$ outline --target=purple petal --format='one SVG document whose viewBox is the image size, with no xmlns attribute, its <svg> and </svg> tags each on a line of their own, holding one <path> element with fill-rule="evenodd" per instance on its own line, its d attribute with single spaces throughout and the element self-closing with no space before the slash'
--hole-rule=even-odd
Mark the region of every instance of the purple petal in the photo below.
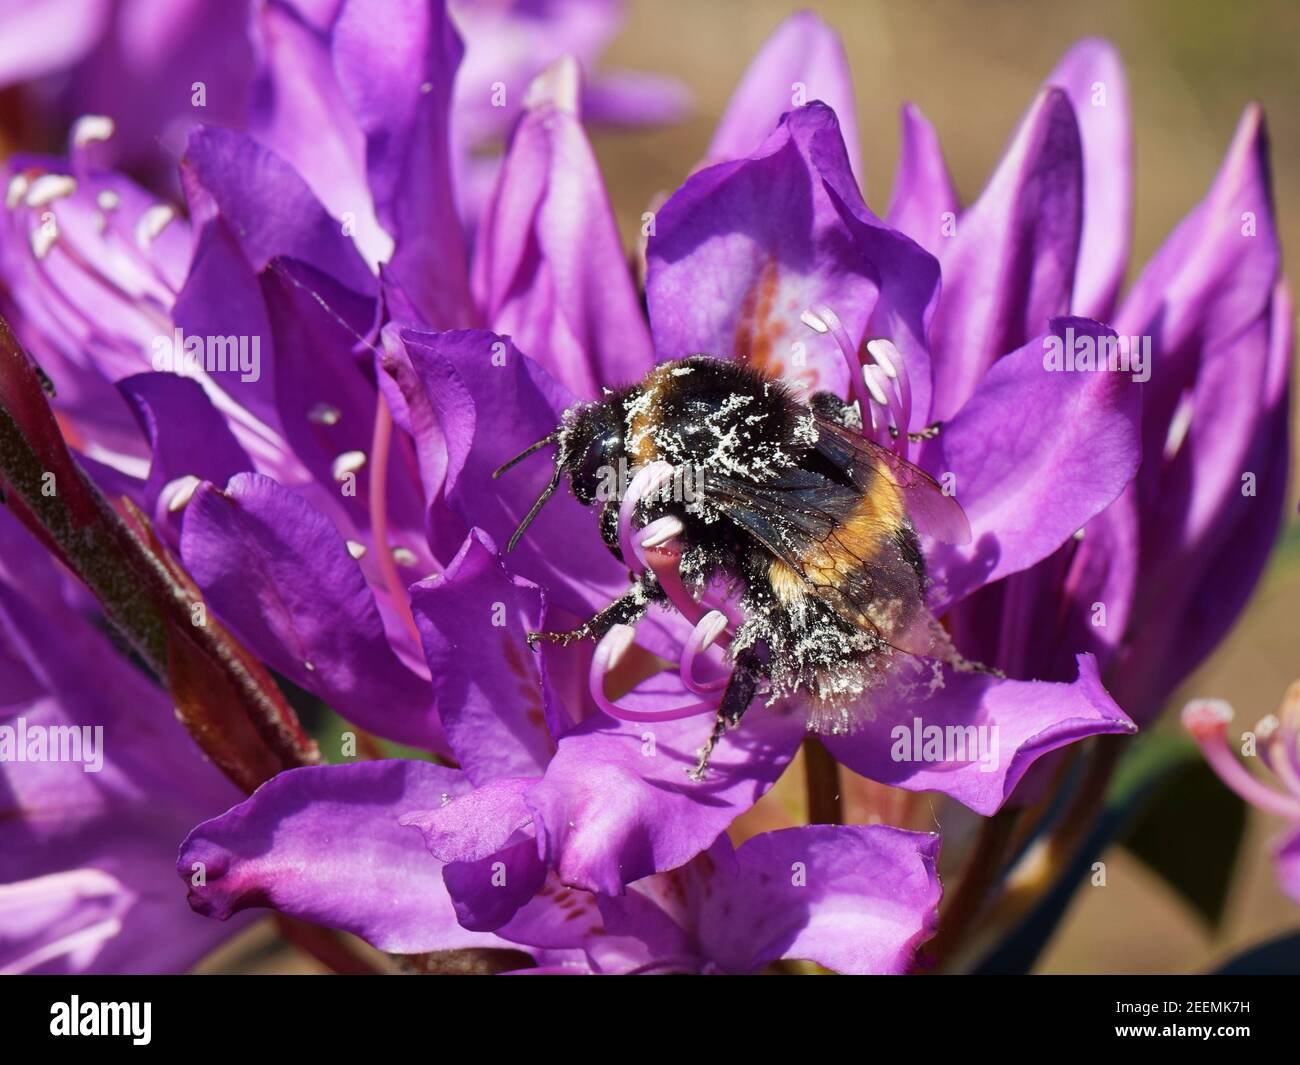
<svg viewBox="0 0 1300 1065">
<path fill-rule="evenodd" d="M 527 648 L 526 632 L 543 630 L 544 594 L 535 585 L 506 571 L 490 539 L 475 529 L 444 574 L 417 584 L 412 590 L 412 606 L 423 641 L 443 726 L 459 765 L 476 784 L 505 776 L 539 776 L 555 750 L 547 728 L 538 657 Z"/>
<path fill-rule="evenodd" d="M 430 853 L 446 865 L 444 879 L 459 921 L 466 928 L 482 931 L 499 930 L 538 894 L 548 874 L 531 827 L 533 816 L 523 798 L 536 781 L 535 776 L 495 779 L 467 793 L 444 798 L 432 809 L 411 811 L 403 816 L 402 824 L 421 830 Z"/>
<path fill-rule="evenodd" d="M 499 945 L 497 938 L 469 932 L 458 925 L 442 881 L 442 867 L 424 848 L 419 834 L 398 823 L 404 811 L 438 804 L 443 796 L 465 791 L 469 784 L 454 770 L 415 761 L 389 760 L 346 765 L 306 767 L 281 773 L 231 810 L 198 826 L 185 841 L 176 865 L 177 874 L 190 885 L 189 903 L 197 913 L 222 920 L 249 907 L 269 907 L 286 914 L 354 933 L 383 951 L 405 953 Z"/>
<path fill-rule="evenodd" d="M 956 233 L 956 220 L 960 207 L 935 131 L 917 107 L 908 103 L 902 108 L 900 153 L 891 199 L 886 215 L 888 224 L 914 240 L 934 255 L 941 256 L 945 243 Z"/>
<path fill-rule="evenodd" d="M 1083 220 L 1071 313 L 1109 321 L 1128 262 L 1132 208 L 1132 138 L 1127 83 L 1117 50 L 1107 41 L 1091 37 L 1074 45 L 1045 81 L 1064 90 L 1071 101 L 1079 127 L 1083 156 Z"/>
<path fill-rule="evenodd" d="M 1072 684 L 1003 680 L 984 674 L 944 672 L 944 686 L 931 694 L 923 684 L 913 692 L 901 691 L 898 700 L 851 736 L 825 738 L 827 745 L 842 764 L 874 780 L 913 791 L 941 791 L 986 816 L 999 809 L 1032 764 L 1048 752 L 1093 735 L 1136 731 L 1133 724 L 1102 687 L 1092 656 L 1079 655 L 1077 679 Z"/>
<path fill-rule="evenodd" d="M 824 101 L 839 118 L 849 163 L 855 172 L 861 163 L 851 72 L 839 35 L 812 12 L 799 12 L 787 18 L 771 35 L 750 64 L 715 131 L 706 158 L 711 162 L 739 159 L 753 154 L 774 130 L 782 115 L 811 101 Z"/>
<path fill-rule="evenodd" d="M 802 388 L 845 393 L 849 373 L 834 338 L 810 330 L 800 319 L 804 311 L 820 302 L 837 313 L 854 343 L 862 341 L 877 310 L 882 329 L 909 328 L 919 335 L 922 327 L 914 300 L 892 295 L 896 289 L 914 290 L 925 263 L 908 254 L 911 250 L 929 262 L 931 296 L 938 277 L 932 259 L 878 223 L 863 204 L 848 166 L 834 113 L 820 103 L 791 112 L 753 156 L 704 169 L 691 177 L 656 216 L 656 234 L 649 239 L 647 293 L 652 329 L 659 358 L 667 360 L 701 352 L 740 360 Z M 921 367 L 911 374 L 919 386 L 928 375 Z M 880 307 L 882 290 L 891 296 Z"/>
<path fill-rule="evenodd" d="M 119 382 L 118 387 L 128 399 L 150 444 L 151 460 L 144 498 L 157 528 L 166 529 L 175 547 L 180 532 L 173 508 L 178 510 L 190 486 L 182 479 L 191 477 L 223 484 L 237 473 L 252 470 L 252 463 L 197 383 L 168 373 L 134 375 Z"/>
<path fill-rule="evenodd" d="M 880 825 L 858 826 L 817 825 L 787 829 L 753 837 L 733 853 L 725 835 L 707 852 L 678 870 L 636 882 L 623 897 L 599 896 L 606 936 L 592 937 L 586 950 L 603 971 L 699 971 L 749 974 L 780 958 L 811 960 L 842 973 L 905 973 L 911 968 L 917 946 L 934 933 L 941 890 L 937 873 L 939 837 Z"/>
<path fill-rule="evenodd" d="M 220 216 L 231 227 L 250 266 L 257 272 L 278 255 L 300 260 L 360 292 L 374 291 L 374 279 L 352 241 L 345 236 L 340 225 L 326 213 L 306 183 L 286 162 L 244 134 L 212 127 L 197 127 L 191 134 L 181 166 L 185 190 L 196 225 L 201 228 Z"/>
<path fill-rule="evenodd" d="M 473 324 L 463 237 L 452 191 L 449 136 L 449 108 L 454 78 L 464 50 L 441 0 L 349 0 L 333 27 L 333 57 L 338 80 L 365 139 L 367 177 L 378 221 L 394 239 L 394 250 L 387 267 L 392 277 L 429 324 L 442 328 Z"/>
<path fill-rule="evenodd" d="M 1283 892 L 1293 901 L 1300 905 L 1300 830 L 1283 837 L 1277 846 L 1274 855 L 1278 880 Z"/>
<path fill-rule="evenodd" d="M 1271 204 L 1267 136 L 1259 109 L 1246 110 L 1229 153 L 1207 197 L 1174 231 L 1128 295 L 1117 320 L 1120 331 L 1150 337 L 1153 375 L 1144 390 L 1143 430 L 1145 462 L 1135 485 L 1143 532 L 1135 613 L 1130 628 L 1137 635 L 1121 666 L 1116 692 L 1139 718 L 1156 713 L 1166 694 L 1224 637 L 1255 585 L 1282 518 L 1287 474 L 1288 386 L 1293 314 L 1289 293 L 1279 281 L 1280 251 Z"/>
<path fill-rule="evenodd" d="M 345 511 L 350 526 L 361 534 L 372 551 L 370 505 L 374 472 L 371 456 L 378 395 L 373 378 L 373 354 L 359 337 L 369 332 L 375 313 L 375 302 L 336 283 L 333 279 L 301 263 L 279 259 L 260 275 L 260 285 L 268 312 L 274 347 L 274 383 L 279 425 L 294 456 L 315 479 L 320 500 L 328 499 L 332 511 Z M 384 500 L 388 526 L 388 549 L 404 549 L 411 557 L 403 567 L 410 579 L 433 568 L 424 531 L 424 509 L 414 472 L 414 464 L 399 433 L 393 440 Z M 355 451 L 368 456 L 367 464 L 357 471 L 354 494 L 341 494 L 334 470 L 339 456 Z"/>
<path fill-rule="evenodd" d="M 750 972 L 777 958 L 807 959 L 844 974 L 902 974 L 910 970 L 917 947 L 932 935 L 938 923 L 937 907 L 942 893 L 937 870 L 939 835 L 910 832 L 882 825 L 860 826 L 817 825 L 771 832 L 751 838 L 736 851 L 738 870 L 734 880 L 721 873 L 700 911 L 700 932 L 703 949 L 725 972 Z"/>
<path fill-rule="evenodd" d="M 8 87 L 68 68 L 92 49 L 103 32 L 111 12 L 110 0 L 54 0 L 38 7 L 18 0 L 4 3 L 0 18 L 0 86 Z M 52 25 L 61 28 L 59 33 L 50 32 Z"/>
<path fill-rule="evenodd" d="M 708 777 L 698 784 L 687 777 L 712 724 L 708 715 L 650 725 L 616 722 L 599 715 L 581 724 L 559 741 L 557 753 L 543 778 L 527 796 L 541 842 L 565 885 L 618 895 L 628 883 L 657 871 L 675 868 L 707 848 L 739 814 L 750 807 L 775 782 L 794 753 L 805 731 L 801 719 L 757 710 L 746 717 L 740 729 L 729 734 L 714 754 Z"/>
<path fill-rule="evenodd" d="M 1110 330 L 1086 319 L 1054 319 L 1049 332 L 993 364 L 971 399 L 944 428 L 940 438 L 943 457 L 935 468 L 943 476 L 951 473 L 954 492 L 971 523 L 972 543 L 957 548 L 936 544 L 931 567 L 942 604 L 951 604 L 981 585 L 1025 569 L 1048 556 L 1118 497 L 1137 472 L 1140 459 L 1141 388 L 1129 373 L 1070 369 L 1065 361 L 1082 345 L 1099 352 L 1098 338 L 1115 336 Z M 1060 369 L 1048 361 L 1060 352 Z"/>
<path fill-rule="evenodd" d="M 120 655 L 78 612 L 64 605 L 54 564 L 7 512 L 0 519 L 6 562 L 21 562 L 23 581 L 0 580 L 0 662 L 12 652 L 15 662 L 0 665 L 0 721 L 10 729 L 102 729 L 92 747 L 82 747 L 82 760 L 0 762 L 0 972 L 177 972 L 185 970 L 235 930 L 214 928 L 180 906 L 180 894 L 158 890 L 174 864 L 177 846 L 193 823 L 235 802 L 239 792 L 204 758 L 173 714 L 168 698 Z M 22 666 L 21 687 L 15 687 L 13 665 Z"/>
<path fill-rule="evenodd" d="M 323 205 L 335 218 L 349 218 L 358 248 L 371 265 L 387 260 L 392 253 L 393 239 L 379 226 L 365 176 L 365 139 L 336 76 L 331 47 L 331 29 L 297 0 L 275 0 L 257 6 L 253 18 L 253 39 L 258 55 L 258 76 L 249 123 L 251 134 L 294 168 L 310 186 Z"/>
<path fill-rule="evenodd" d="M 953 416 L 974 390 L 979 379 L 998 356 L 1018 348 L 1043 331 L 1050 317 L 1067 313 L 1073 288 L 1081 233 L 1083 178 L 1079 129 L 1067 95 L 1059 89 L 1048 89 L 1038 96 L 981 196 L 960 219 L 957 234 L 942 247 L 943 296 L 932 326 L 935 395 L 932 416 L 943 421 Z"/>
<path fill-rule="evenodd" d="M 536 456 L 497 480 L 491 475 L 497 467 L 554 431 L 573 398 L 537 364 L 516 350 L 509 340 L 484 331 L 454 331 L 436 334 L 407 329 L 385 332 L 386 345 L 399 347 L 413 369 L 413 399 L 430 407 L 440 425 L 446 427 L 449 454 L 444 491 L 446 507 L 463 525 L 458 531 L 452 522 L 435 522 L 434 533 L 455 541 L 436 540 L 435 547 L 443 557 L 458 550 L 469 527 L 479 527 L 496 544 L 506 544 L 549 480 L 554 468 L 549 452 Z M 595 512 L 580 505 L 569 491 L 557 491 L 511 554 L 511 571 L 546 590 L 552 604 L 584 618 L 627 588 L 626 570 L 617 563 L 600 538 Z"/>
<path fill-rule="evenodd" d="M 427 681 L 408 669 L 392 650 L 372 594 L 358 564 L 331 522 L 295 493 L 259 474 L 240 474 L 222 491 L 209 484 L 201 485 L 188 506 L 181 542 L 182 560 L 218 616 L 267 663 L 300 686 L 318 695 L 349 720 L 392 740 L 436 750 L 446 750 Z"/>
<path fill-rule="evenodd" d="M 585 400 L 599 398 L 602 386 L 619 386 L 640 380 L 654 363 L 654 353 L 600 173 L 576 112 L 578 72 L 571 60 L 552 68 L 535 82 L 523 117 L 515 130 L 496 187 L 483 218 L 475 251 L 473 287 L 492 329 L 508 336 L 577 396 Z"/>
</svg>

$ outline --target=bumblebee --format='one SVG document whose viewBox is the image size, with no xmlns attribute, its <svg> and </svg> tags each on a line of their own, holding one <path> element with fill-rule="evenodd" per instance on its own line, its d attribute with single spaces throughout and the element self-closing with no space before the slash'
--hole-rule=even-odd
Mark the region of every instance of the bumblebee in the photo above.
<svg viewBox="0 0 1300 1065">
<path fill-rule="evenodd" d="M 737 362 L 699 355 L 658 365 L 643 381 L 567 411 L 557 430 L 496 470 L 496 477 L 546 445 L 556 444 L 554 476 L 511 538 L 510 551 L 565 477 L 581 504 L 600 507 L 601 537 L 620 560 L 620 498 L 607 492 L 611 470 L 637 469 L 658 460 L 690 473 L 698 492 L 650 494 L 635 503 L 639 525 L 670 516 L 680 519 L 680 573 L 687 587 L 700 591 L 719 578 L 738 593 L 742 620 L 729 647 L 734 668 L 721 699 L 715 726 L 694 774 L 699 779 L 714 745 L 763 691 L 770 702 L 800 693 L 810 729 L 831 734 L 850 731 L 900 654 L 955 661 L 955 651 L 925 605 L 926 575 L 919 535 L 955 543 L 970 539 L 965 514 L 928 474 L 861 434 L 858 408 L 825 391 L 802 401 L 785 385 Z M 649 569 L 623 595 L 572 632 L 530 633 L 529 642 L 600 638 L 615 624 L 632 624 L 666 595 Z"/>
</svg>

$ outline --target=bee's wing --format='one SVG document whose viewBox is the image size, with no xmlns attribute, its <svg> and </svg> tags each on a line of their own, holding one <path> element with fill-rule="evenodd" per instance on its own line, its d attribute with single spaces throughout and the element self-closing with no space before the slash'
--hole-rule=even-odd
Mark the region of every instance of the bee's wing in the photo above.
<svg viewBox="0 0 1300 1065">
<path fill-rule="evenodd" d="M 947 543 L 964 544 L 971 540 L 971 531 L 966 515 L 954 497 L 946 495 L 930 475 L 886 448 L 831 420 L 817 416 L 818 439 L 815 448 L 824 457 L 846 473 L 860 490 L 869 491 L 876 475 L 887 477 L 900 493 L 907 511 L 919 534 Z"/>
<path fill-rule="evenodd" d="M 931 650 L 933 639 L 915 544 L 901 529 L 864 519 L 859 506 L 863 494 L 813 471 L 791 467 L 775 479 L 757 483 L 708 472 L 704 485 L 707 500 L 728 518 L 747 531 L 799 577 L 807 593 L 827 602 L 839 615 L 900 651 L 923 655 Z"/>
</svg>

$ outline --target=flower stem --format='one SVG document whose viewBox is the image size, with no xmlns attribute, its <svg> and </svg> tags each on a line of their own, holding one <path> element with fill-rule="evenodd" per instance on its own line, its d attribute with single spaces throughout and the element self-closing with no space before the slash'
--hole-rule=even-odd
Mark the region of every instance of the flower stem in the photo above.
<svg viewBox="0 0 1300 1065">
<path fill-rule="evenodd" d="M 838 762 L 816 738 L 810 736 L 804 740 L 803 747 L 808 819 L 809 824 L 843 824 L 843 809 Z"/>
<path fill-rule="evenodd" d="M 949 960 L 965 939 L 988 897 L 997 884 L 1009 853 L 1021 812 L 1017 809 L 1003 809 L 983 822 L 968 862 L 955 892 L 945 900 L 948 904 L 942 908 L 938 933 L 924 948 L 930 970 L 937 970 Z"/>
</svg>

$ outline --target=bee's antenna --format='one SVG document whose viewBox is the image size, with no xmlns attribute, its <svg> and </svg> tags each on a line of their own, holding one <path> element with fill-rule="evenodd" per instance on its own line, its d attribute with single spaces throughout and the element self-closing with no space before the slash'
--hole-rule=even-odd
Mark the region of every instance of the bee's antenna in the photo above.
<svg viewBox="0 0 1300 1065">
<path fill-rule="evenodd" d="M 506 548 L 506 553 L 512 552 L 520 538 L 558 487 L 564 468 L 557 463 L 554 475 L 510 538 Z M 546 442 L 542 441 L 528 450 L 525 455 L 541 446 Z M 509 466 L 519 460 L 515 458 Z"/>
<path fill-rule="evenodd" d="M 542 439 L 536 442 L 495 470 L 491 476 L 496 479 L 520 462 L 546 446 L 558 440 L 559 431 L 557 430 Z"/>
</svg>

